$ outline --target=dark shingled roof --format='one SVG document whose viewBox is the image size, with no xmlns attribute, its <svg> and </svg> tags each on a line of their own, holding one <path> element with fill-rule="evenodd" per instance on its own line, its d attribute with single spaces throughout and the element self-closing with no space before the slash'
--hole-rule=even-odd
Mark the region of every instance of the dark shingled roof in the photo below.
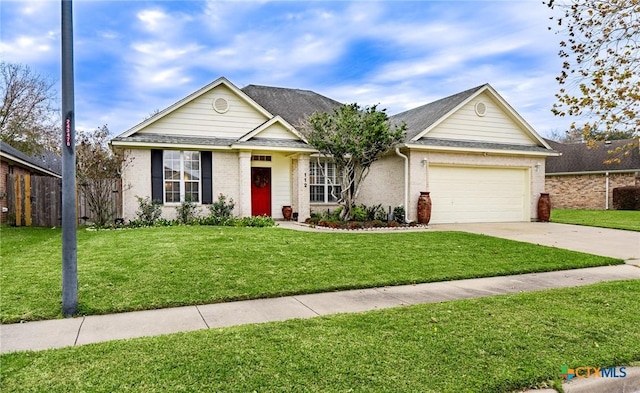
<svg viewBox="0 0 640 393">
<path fill-rule="evenodd" d="M 426 129 L 434 123 L 486 85 L 484 84 L 462 92 L 452 95 L 422 106 L 403 112 L 390 117 L 392 124 L 399 124 L 404 121 L 407 126 L 407 131 L 406 140 L 407 142 Z"/>
<path fill-rule="evenodd" d="M 638 140 L 626 139 L 627 140 L 611 141 L 611 143 L 597 142 L 597 148 L 589 148 L 586 143 L 561 143 L 549 140 L 546 141 L 553 149 L 562 153 L 562 155 L 557 157 L 549 157 L 546 161 L 546 173 L 596 172 L 600 172 L 624 170 L 636 170 L 640 171 L 640 151 L 638 145 Z M 623 146 L 630 143 L 635 143 L 635 146 L 630 150 L 628 156 L 617 154 L 621 159 L 620 163 L 605 164 L 604 161 L 615 156 L 608 152 L 618 147 Z"/>
<path fill-rule="evenodd" d="M 312 147 L 303 141 L 299 140 L 282 139 L 268 138 L 253 138 L 247 141 L 237 142 L 233 143 L 237 145 L 263 146 L 264 147 L 285 147 L 290 148 L 309 149 L 313 149 Z"/>
<path fill-rule="evenodd" d="M 147 133 L 139 133 L 128 137 L 120 138 L 114 138 L 113 141 L 141 142 L 142 143 L 157 143 L 173 145 L 177 144 L 209 146 L 219 146 L 244 145 L 268 147 L 309 148 L 311 147 L 304 142 L 299 140 L 280 139 L 270 138 L 253 138 L 247 141 L 239 141 L 233 138 L 218 138 L 198 137 L 171 135 L 167 135 Z"/>
<path fill-rule="evenodd" d="M 241 90 L 273 115 L 279 115 L 291 125 L 296 126 L 306 117 L 316 112 L 330 112 L 342 105 L 341 103 L 312 91 L 295 89 L 284 88 L 253 85 L 249 85 L 241 89 Z"/>
<path fill-rule="evenodd" d="M 229 146 L 237 140 L 233 138 L 217 138 L 197 137 L 187 136 L 167 135 L 147 133 L 137 133 L 127 137 L 117 137 L 111 140 L 116 141 L 138 142 L 145 143 L 187 144 L 209 146 Z"/>
<path fill-rule="evenodd" d="M 16 158 L 24 161 L 34 166 L 61 176 L 62 170 L 62 158 L 58 155 L 50 151 L 46 151 L 37 156 L 30 156 L 11 146 L 5 143 L 0 141 L 0 150 Z"/>
<path fill-rule="evenodd" d="M 450 140 L 446 139 L 426 138 L 422 138 L 417 141 L 410 143 L 413 145 L 438 146 L 451 147 L 472 148 L 502 150 L 507 150 L 514 151 L 512 150 L 548 153 L 549 151 L 547 148 L 539 146 L 525 145 L 519 145 L 470 141 Z"/>
</svg>

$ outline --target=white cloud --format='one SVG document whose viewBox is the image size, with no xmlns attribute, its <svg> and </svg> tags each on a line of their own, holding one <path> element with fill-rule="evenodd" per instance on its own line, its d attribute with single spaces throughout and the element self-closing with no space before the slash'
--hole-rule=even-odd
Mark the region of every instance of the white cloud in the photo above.
<svg viewBox="0 0 640 393">
<path fill-rule="evenodd" d="M 59 55 L 59 44 L 60 19 L 59 3 L 31 1 L 33 2 L 3 2 L 1 7 L 0 18 L 1 29 L 0 54 L 5 61 L 16 63 L 23 63 L 34 67 L 54 61 Z M 59 17 L 53 19 L 54 15 Z"/>
<path fill-rule="evenodd" d="M 137 14 L 137 18 L 142 22 L 144 28 L 150 31 L 155 32 L 164 26 L 169 19 L 169 16 L 165 13 L 157 9 L 150 9 L 141 11 Z"/>
<path fill-rule="evenodd" d="M 11 62 L 18 63 L 37 63 L 52 56 L 54 47 L 54 43 L 50 37 L 46 36 L 18 36 L 13 38 L 11 41 L 3 39 L 0 43 L 0 52 L 3 58 Z"/>
<path fill-rule="evenodd" d="M 180 67 L 174 67 L 176 68 L 166 69 L 152 73 L 148 78 L 153 85 L 157 87 L 158 85 L 163 86 L 180 84 L 184 84 L 189 82 L 191 79 L 183 75 L 184 70 Z"/>
<path fill-rule="evenodd" d="M 202 47 L 193 43 L 191 44 L 170 46 L 168 43 L 162 42 L 140 42 L 132 44 L 132 49 L 137 52 L 138 52 L 149 62 L 155 64 L 160 64 L 164 62 L 171 62 L 185 57 L 185 56 L 199 51 Z"/>
</svg>

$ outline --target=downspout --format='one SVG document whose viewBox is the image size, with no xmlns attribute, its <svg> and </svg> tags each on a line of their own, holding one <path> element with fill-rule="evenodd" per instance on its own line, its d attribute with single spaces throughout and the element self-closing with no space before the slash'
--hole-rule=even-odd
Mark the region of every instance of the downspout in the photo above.
<svg viewBox="0 0 640 393">
<path fill-rule="evenodd" d="M 608 170 L 605 174 L 606 178 L 605 176 L 606 181 L 605 184 L 605 210 L 609 210 L 609 173 Z"/>
<path fill-rule="evenodd" d="M 405 218 L 405 222 L 409 222 L 407 218 L 408 214 L 409 184 L 409 157 L 401 153 L 399 147 L 396 147 L 395 150 L 396 154 L 404 159 L 404 198 Z"/>
</svg>

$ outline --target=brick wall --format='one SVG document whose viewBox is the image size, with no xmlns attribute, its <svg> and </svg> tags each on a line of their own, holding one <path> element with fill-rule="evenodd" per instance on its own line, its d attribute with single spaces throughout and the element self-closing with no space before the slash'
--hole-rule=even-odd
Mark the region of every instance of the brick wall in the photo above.
<svg viewBox="0 0 640 393">
<path fill-rule="evenodd" d="M 545 189 L 550 195 L 552 208 L 605 210 L 606 206 L 606 174 L 560 175 L 546 174 Z M 612 202 L 613 189 L 618 187 L 640 185 L 640 177 L 634 173 L 614 173 L 609 175 L 609 192 L 608 196 L 609 204 L 609 208 L 613 209 Z"/>
</svg>

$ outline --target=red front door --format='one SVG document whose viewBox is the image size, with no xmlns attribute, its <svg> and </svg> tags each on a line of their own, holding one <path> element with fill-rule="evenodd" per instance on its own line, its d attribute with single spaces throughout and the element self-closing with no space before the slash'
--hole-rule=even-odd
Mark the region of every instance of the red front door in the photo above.
<svg viewBox="0 0 640 393">
<path fill-rule="evenodd" d="M 254 216 L 265 215 L 271 217 L 271 168 L 255 167 L 251 167 L 251 192 L 252 214 Z"/>
</svg>

